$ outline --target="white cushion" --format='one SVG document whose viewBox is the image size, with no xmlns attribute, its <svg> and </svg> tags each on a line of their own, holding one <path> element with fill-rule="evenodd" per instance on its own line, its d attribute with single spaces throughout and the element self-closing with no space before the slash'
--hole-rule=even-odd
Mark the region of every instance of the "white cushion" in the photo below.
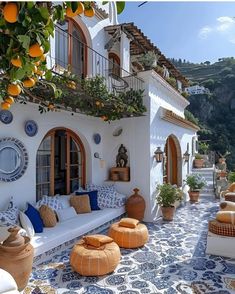
<svg viewBox="0 0 235 294">
<path fill-rule="evenodd" d="M 35 232 L 32 224 L 30 220 L 26 214 L 21 211 L 19 212 L 19 216 L 22 228 L 25 229 L 26 232 L 28 237 L 32 238 L 35 234 Z"/>
<path fill-rule="evenodd" d="M 71 207 L 70 206 L 70 195 L 57 195 L 56 197 L 58 200 L 59 205 L 59 209 L 63 209 Z"/>
<path fill-rule="evenodd" d="M 67 208 L 58 210 L 57 209 L 57 214 L 59 222 L 63 222 L 67 220 L 77 216 L 77 214 L 74 208 L 72 207 Z"/>
<path fill-rule="evenodd" d="M 45 205 L 51 208 L 51 209 L 56 211 L 57 210 L 60 208 L 59 205 L 58 198 L 55 196 L 48 196 L 44 195 L 42 199 L 37 202 L 35 208 L 39 209 L 41 205 Z"/>
<path fill-rule="evenodd" d="M 1 294 L 12 293 L 19 293 L 17 289 L 17 285 L 13 277 L 6 271 L 2 269 L 0 269 L 0 282 L 1 280 L 0 287 L 0 292 Z"/>
</svg>

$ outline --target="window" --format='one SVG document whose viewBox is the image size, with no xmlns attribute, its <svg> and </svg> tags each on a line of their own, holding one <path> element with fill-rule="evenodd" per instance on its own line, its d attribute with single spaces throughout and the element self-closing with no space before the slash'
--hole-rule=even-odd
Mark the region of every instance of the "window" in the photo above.
<svg viewBox="0 0 235 294">
<path fill-rule="evenodd" d="M 56 26 L 55 37 L 55 63 L 65 69 L 69 66 L 71 71 L 79 76 L 79 77 L 84 78 L 87 73 L 87 61 L 86 63 L 87 55 L 87 49 L 86 40 L 83 32 L 76 22 L 72 20 L 68 20 L 62 23 L 61 23 Z"/>
<path fill-rule="evenodd" d="M 109 72 L 117 76 L 120 76 L 120 58 L 114 53 L 109 53 Z"/>
<path fill-rule="evenodd" d="M 85 152 L 84 147 L 79 137 L 75 135 L 72 131 L 65 129 L 56 129 L 49 132 L 40 144 L 37 154 L 36 163 L 36 187 L 37 201 L 44 195 L 67 194 L 73 193 L 72 192 L 85 184 Z"/>
</svg>

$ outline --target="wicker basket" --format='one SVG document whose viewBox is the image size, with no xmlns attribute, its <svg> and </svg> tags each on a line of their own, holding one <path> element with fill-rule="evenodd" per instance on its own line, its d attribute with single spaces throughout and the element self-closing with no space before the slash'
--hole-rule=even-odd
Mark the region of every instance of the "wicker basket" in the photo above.
<svg viewBox="0 0 235 294">
<path fill-rule="evenodd" d="M 225 201 L 228 201 L 235 202 L 235 193 L 234 192 L 230 193 L 232 192 L 229 192 L 224 195 Z"/>
<path fill-rule="evenodd" d="M 235 225 L 224 223 L 219 222 L 215 220 L 211 220 L 213 221 L 209 221 L 209 231 L 215 234 L 224 236 L 235 237 Z"/>
</svg>

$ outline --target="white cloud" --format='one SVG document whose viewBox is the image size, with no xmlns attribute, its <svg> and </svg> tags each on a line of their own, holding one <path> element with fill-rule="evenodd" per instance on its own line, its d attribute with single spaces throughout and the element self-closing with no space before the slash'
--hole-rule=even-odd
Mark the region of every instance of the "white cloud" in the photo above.
<svg viewBox="0 0 235 294">
<path fill-rule="evenodd" d="M 235 26 L 235 22 L 234 18 L 226 16 L 221 17 L 217 18 L 217 20 L 219 23 L 219 25 L 217 25 L 216 30 L 221 32 L 225 32 L 229 30 L 233 27 Z"/>
<path fill-rule="evenodd" d="M 216 19 L 216 23 L 213 25 L 209 26 L 205 26 L 200 29 L 198 35 L 199 38 L 203 40 L 207 39 L 210 34 L 215 33 L 220 34 L 224 38 L 231 43 L 235 44 L 235 18 L 227 16 L 221 16 Z"/>
<path fill-rule="evenodd" d="M 199 38 L 203 39 L 207 39 L 208 35 L 214 30 L 210 27 L 208 26 L 204 26 L 206 27 L 201 28 L 198 35 L 199 35 Z"/>
</svg>

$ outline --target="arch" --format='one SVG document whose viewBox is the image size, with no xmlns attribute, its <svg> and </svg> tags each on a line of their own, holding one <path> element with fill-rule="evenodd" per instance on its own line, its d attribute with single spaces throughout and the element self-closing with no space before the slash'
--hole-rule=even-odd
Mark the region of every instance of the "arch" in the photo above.
<svg viewBox="0 0 235 294">
<path fill-rule="evenodd" d="M 175 184 L 178 186 L 182 186 L 182 154 L 180 144 L 178 139 L 175 135 L 171 134 L 172 135 L 169 135 L 166 141 L 165 148 L 164 172 L 164 182 L 167 182 L 171 184 Z"/>
<path fill-rule="evenodd" d="M 62 127 L 57 127 L 48 131 L 41 142 L 37 151 L 36 162 L 36 187 L 37 201 L 44 195 L 69 194 L 81 186 L 84 187 L 86 180 L 86 152 L 82 141 L 78 135 L 70 129 Z"/>
<path fill-rule="evenodd" d="M 108 56 L 109 62 L 109 71 L 114 74 L 118 76 L 120 76 L 120 60 L 119 56 L 115 53 L 113 52 L 109 52 Z"/>
</svg>

